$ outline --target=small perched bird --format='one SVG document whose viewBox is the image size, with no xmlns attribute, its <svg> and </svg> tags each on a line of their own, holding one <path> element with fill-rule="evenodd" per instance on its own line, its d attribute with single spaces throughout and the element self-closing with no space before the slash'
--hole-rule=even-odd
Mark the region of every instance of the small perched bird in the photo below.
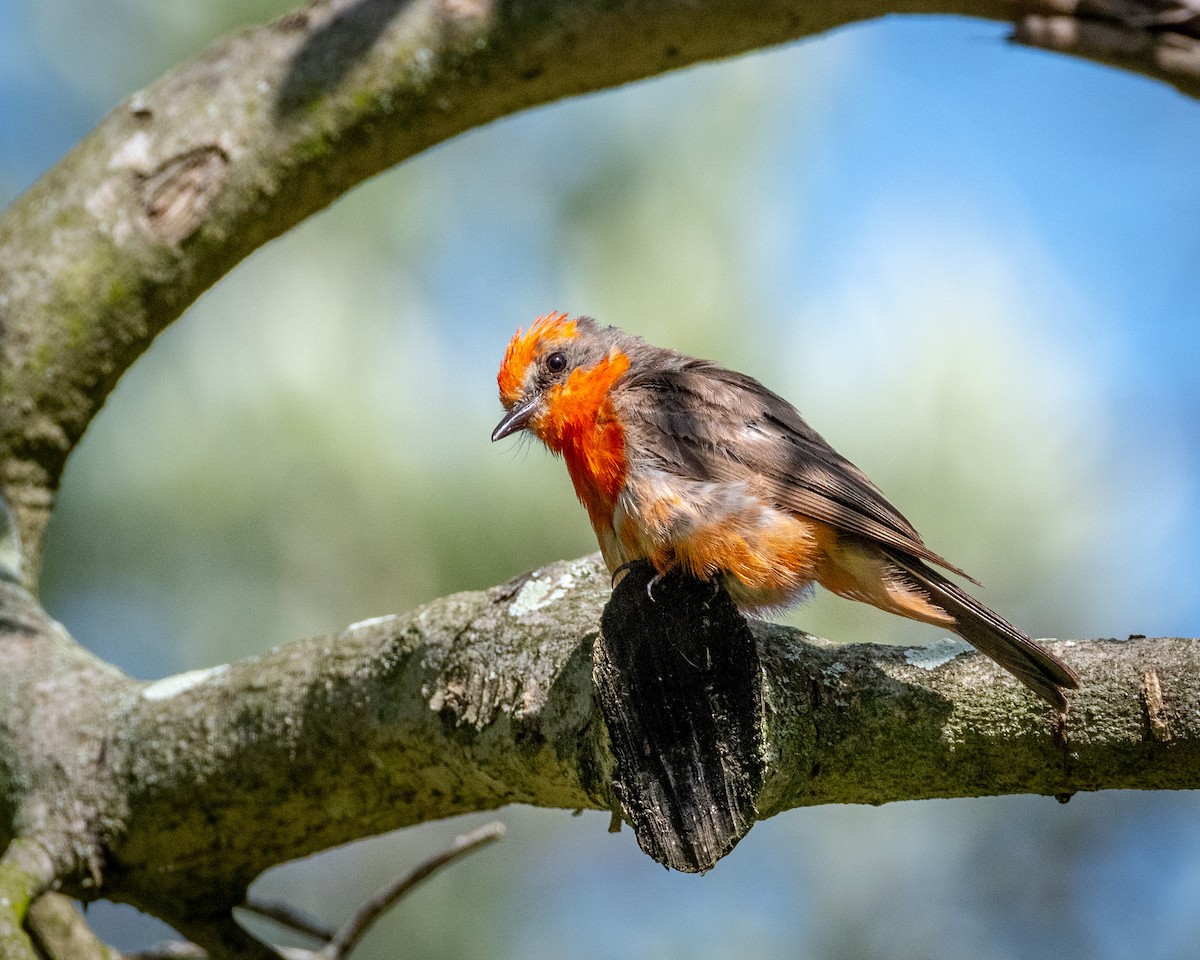
<svg viewBox="0 0 1200 960">
<path fill-rule="evenodd" d="M 497 377 L 505 415 L 492 434 L 493 442 L 526 428 L 565 461 L 578 497 L 586 508 L 610 573 L 633 560 L 647 559 L 660 575 L 676 569 L 703 580 L 719 579 L 742 612 L 759 613 L 798 603 L 815 582 L 840 596 L 869 603 L 885 611 L 955 631 L 1055 707 L 1065 709 L 1064 688 L 1078 688 L 1078 678 L 1068 666 L 929 565 L 972 579 L 927 547 L 916 530 L 859 469 L 836 452 L 789 403 L 747 375 L 661 347 L 589 318 L 552 313 L 513 335 Z"/>
</svg>

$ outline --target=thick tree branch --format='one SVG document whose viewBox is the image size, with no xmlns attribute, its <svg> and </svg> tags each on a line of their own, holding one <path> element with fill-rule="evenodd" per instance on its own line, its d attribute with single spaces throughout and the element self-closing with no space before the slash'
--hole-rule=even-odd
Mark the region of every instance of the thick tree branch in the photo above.
<svg viewBox="0 0 1200 960">
<path fill-rule="evenodd" d="M 518 803 L 560 807 L 611 808 L 611 758 L 591 693 L 591 649 L 609 585 L 603 565 L 593 558 L 553 566 L 490 591 L 449 596 L 412 613 L 354 625 L 340 635 L 299 642 L 238 663 L 143 684 L 123 678 L 72 688 L 73 712 L 65 723 L 76 738 L 84 726 L 105 750 L 78 749 L 72 736 L 42 744 L 42 764 L 69 766 L 74 776 L 18 782 L 11 762 L 0 763 L 0 796 L 20 795 L 26 808 L 75 811 L 77 861 L 70 870 L 54 867 L 72 896 L 105 896 L 142 905 L 204 945 L 258 873 L 272 865 L 356 838 L 435 818 Z M 1054 643 L 1084 679 L 1064 726 L 1025 688 L 955 640 L 915 649 L 870 645 L 834 646 L 782 627 L 759 623 L 753 626 L 762 659 L 767 706 L 766 775 L 757 806 L 761 817 L 804 805 L 1027 792 L 1063 796 L 1082 789 L 1200 787 L 1200 641 L 1172 639 Z M 79 649 L 53 641 L 59 629 L 47 621 L 36 635 L 51 659 L 16 663 L 0 685 L 0 717 L 15 716 L 16 703 L 48 677 L 67 675 Z M 63 728 L 61 705 L 44 701 L 25 710 L 26 730 L 49 722 Z"/>
<path fill-rule="evenodd" d="M 607 577 L 591 561 L 559 565 L 524 589 L 527 605 L 540 589 L 557 592 L 552 603 L 516 617 L 508 612 L 519 585 L 448 597 L 407 615 L 367 621 L 339 635 L 295 643 L 256 658 L 139 687 L 116 722 L 124 745 L 122 778 L 131 785 L 127 829 L 110 844 L 105 881 L 157 914 L 172 903 L 190 911 L 210 909 L 213 902 L 239 904 L 250 881 L 268 866 L 344 842 L 428 820 L 520 802 L 559 807 L 607 807 L 602 738 L 591 703 L 590 646 L 606 591 Z"/>
<path fill-rule="evenodd" d="M 27 925 L 42 954 L 49 960 L 123 960 L 121 953 L 100 941 L 89 927 L 73 901 L 69 898 L 57 893 L 46 893 L 33 904 L 28 914 Z"/>
<path fill-rule="evenodd" d="M 1018 40 L 1098 58 L 1172 82 L 1189 94 L 1200 92 L 1194 7 L 1176 0 L 822 0 L 625 0 L 615 3 L 586 0 L 411 0 L 319 0 L 272 24 L 227 38 L 131 97 L 0 218 L 0 477 L 24 538 L 24 582 L 35 584 L 42 537 L 64 460 L 119 377 L 159 333 L 211 284 L 259 246 L 330 203 L 363 179 L 460 132 L 532 105 L 626 82 L 682 66 L 817 34 L 844 24 L 894 13 L 952 13 L 1019 22 Z"/>
<path fill-rule="evenodd" d="M 1196 77 L 1200 77 L 1200 6 L 1193 0 L 1158 0 L 1146 3 L 1123 0 L 1042 0 L 1039 9 L 1020 18 L 1012 35 L 1015 42 L 1082 57 L 1167 79 L 1184 92 L 1196 97 L 1197 89 Z"/>
<path fill-rule="evenodd" d="M 25 838 L 19 838 L 7 844 L 0 861 L 0 956 L 8 960 L 34 960 L 37 956 L 33 945 L 23 929 L 23 924 L 31 905 L 55 880 L 54 862 L 43 846 L 36 841 Z"/>
</svg>

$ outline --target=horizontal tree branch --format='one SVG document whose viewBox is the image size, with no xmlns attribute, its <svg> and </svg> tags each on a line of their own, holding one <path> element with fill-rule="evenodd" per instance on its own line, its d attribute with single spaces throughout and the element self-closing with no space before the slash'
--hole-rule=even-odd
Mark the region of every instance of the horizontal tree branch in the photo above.
<svg viewBox="0 0 1200 960">
<path fill-rule="evenodd" d="M 523 4 L 484 0 L 318 0 L 271 24 L 229 37 L 132 96 L 0 217 L 0 483 L 17 516 L 25 552 L 24 581 L 35 584 L 42 537 L 65 459 L 121 374 L 203 291 L 252 251 L 328 204 L 364 179 L 465 130 L 536 104 L 619 84 L 695 63 L 818 34 L 845 24 L 895 13 L 952 13 L 1021 23 L 1017 40 L 1101 59 L 1171 82 L 1192 96 L 1200 92 L 1194 8 L 1175 0 L 763 0 L 539 0 Z"/>
<path fill-rule="evenodd" d="M 105 746 L 98 754 L 70 747 L 72 731 L 45 747 L 44 761 L 60 763 L 71 776 L 15 791 L 9 764 L 0 763 L 0 794 L 22 793 L 24 806 L 59 810 L 70 803 L 94 832 L 94 847 L 65 879 L 72 896 L 106 896 L 144 907 L 190 935 L 187 922 L 239 904 L 255 875 L 275 864 L 352 840 L 427 820 L 516 803 L 569 808 L 612 808 L 611 757 L 592 693 L 591 647 L 609 590 L 608 575 L 596 557 L 551 566 L 492 590 L 449 596 L 408 614 L 358 623 L 339 635 L 298 642 L 237 663 L 144 684 L 129 680 L 75 690 L 75 719 Z M 954 639 L 923 648 L 829 644 L 784 627 L 755 622 L 767 701 L 766 776 L 758 802 L 760 818 L 805 805 L 1020 793 L 1068 796 L 1079 789 L 1200 787 L 1200 640 L 1136 638 L 1051 644 L 1083 677 L 1065 723 L 1013 679 Z M 12 716 L 21 679 L 28 689 L 63 668 L 44 661 L 14 683 L 0 684 L 0 717 Z M 28 722 L 64 721 L 48 702 Z M 82 798 L 75 793 L 80 777 L 98 784 Z"/>
</svg>

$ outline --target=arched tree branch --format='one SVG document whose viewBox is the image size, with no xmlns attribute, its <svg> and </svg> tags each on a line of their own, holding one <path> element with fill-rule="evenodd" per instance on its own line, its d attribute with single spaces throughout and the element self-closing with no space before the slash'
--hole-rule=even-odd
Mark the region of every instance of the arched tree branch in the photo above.
<svg viewBox="0 0 1200 960">
<path fill-rule="evenodd" d="M 1193 96 L 1200 92 L 1200 44 L 1193 0 L 924 0 L 920 2 L 824 0 L 627 0 L 618 4 L 588 0 L 411 0 L 319 0 L 271 24 L 229 37 L 129 98 L 0 218 L 0 478 L 21 530 L 25 552 L 23 580 L 35 584 L 42 537 L 65 459 L 121 374 L 205 289 L 258 247 L 324 207 L 362 180 L 458 133 L 530 106 L 642 78 L 683 66 L 818 34 L 842 25 L 894 13 L 962 14 L 1018 23 L 1017 40 L 1096 58 L 1164 80 Z"/>
</svg>

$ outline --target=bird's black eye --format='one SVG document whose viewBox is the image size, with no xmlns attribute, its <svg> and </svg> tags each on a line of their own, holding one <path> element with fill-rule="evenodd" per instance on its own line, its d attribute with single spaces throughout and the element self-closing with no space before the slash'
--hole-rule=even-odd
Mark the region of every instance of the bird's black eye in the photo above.
<svg viewBox="0 0 1200 960">
<path fill-rule="evenodd" d="M 567 363 L 567 359 L 564 353 L 560 352 L 554 352 L 546 357 L 545 365 L 548 370 L 553 373 L 559 373 L 566 369 Z"/>
</svg>

